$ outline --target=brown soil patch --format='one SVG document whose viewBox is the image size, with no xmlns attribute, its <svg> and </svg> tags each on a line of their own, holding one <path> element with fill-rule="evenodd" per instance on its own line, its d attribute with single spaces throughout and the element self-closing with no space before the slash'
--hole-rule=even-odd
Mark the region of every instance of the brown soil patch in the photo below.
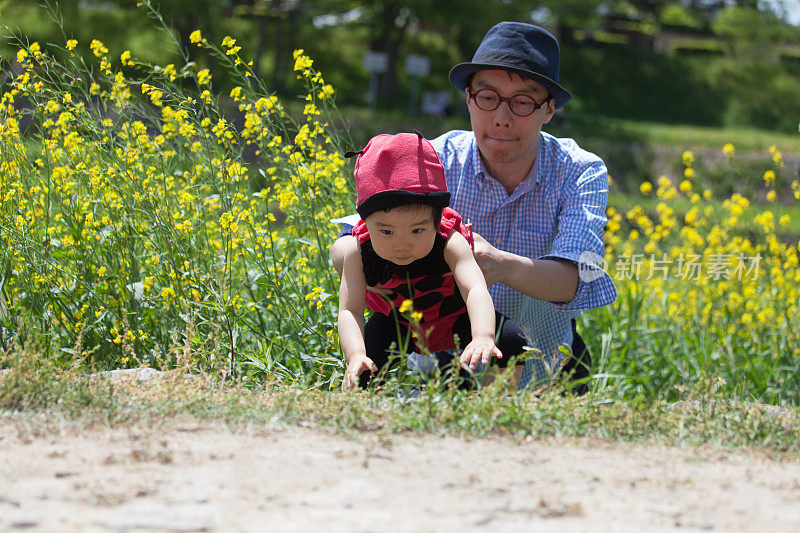
<svg viewBox="0 0 800 533">
<path fill-rule="evenodd" d="M 354 438 L 310 428 L 276 429 L 261 427 L 233 430 L 212 422 L 173 420 L 149 427 L 141 425 L 109 427 L 78 423 L 44 427 L 16 416 L 0 418 L 0 530 L 5 531 L 433 531 L 472 530 L 491 531 L 797 531 L 800 523 L 800 463 L 779 462 L 753 454 L 705 449 L 684 449 L 577 441 L 515 441 L 504 438 L 471 440 L 415 434 L 393 435 L 387 439 L 370 433 Z"/>
</svg>

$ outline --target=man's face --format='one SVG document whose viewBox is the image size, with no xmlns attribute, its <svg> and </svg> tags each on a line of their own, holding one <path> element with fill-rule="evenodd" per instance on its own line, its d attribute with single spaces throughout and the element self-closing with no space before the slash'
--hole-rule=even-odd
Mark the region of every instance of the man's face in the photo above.
<svg viewBox="0 0 800 533">
<path fill-rule="evenodd" d="M 468 97 L 468 108 L 470 113 L 471 125 L 477 141 L 478 147 L 489 172 L 495 178 L 503 181 L 503 173 L 511 173 L 527 172 L 532 165 L 538 150 L 539 135 L 543 125 L 551 119 L 555 111 L 555 104 L 553 100 L 528 116 L 522 117 L 512 113 L 507 102 L 501 102 L 498 108 L 492 111 L 486 111 L 478 108 L 473 99 Z M 549 93 L 542 85 L 532 80 L 515 75 L 503 70 L 482 70 L 474 74 L 470 86 L 473 93 L 481 89 L 487 88 L 495 90 L 501 97 L 510 98 L 518 94 L 530 95 L 537 103 L 541 103 L 547 99 Z"/>
</svg>

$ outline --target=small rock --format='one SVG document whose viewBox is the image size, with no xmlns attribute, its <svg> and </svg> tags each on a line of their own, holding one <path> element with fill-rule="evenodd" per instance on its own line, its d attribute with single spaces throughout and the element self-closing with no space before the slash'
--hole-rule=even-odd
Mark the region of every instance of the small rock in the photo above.
<svg viewBox="0 0 800 533">
<path fill-rule="evenodd" d="M 98 373 L 98 376 L 106 378 L 115 381 L 132 381 L 149 382 L 157 379 L 163 376 L 164 372 L 152 368 L 146 367 L 145 368 L 125 369 L 112 370 Z"/>
</svg>

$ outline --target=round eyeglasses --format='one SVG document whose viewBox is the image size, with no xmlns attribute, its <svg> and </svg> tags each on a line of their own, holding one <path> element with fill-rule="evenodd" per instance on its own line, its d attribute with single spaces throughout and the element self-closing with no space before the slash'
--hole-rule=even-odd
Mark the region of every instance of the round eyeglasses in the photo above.
<svg viewBox="0 0 800 533">
<path fill-rule="evenodd" d="M 497 109 L 503 101 L 507 102 L 512 113 L 518 116 L 524 117 L 530 115 L 540 108 L 549 103 L 553 95 L 549 95 L 542 103 L 538 103 L 531 97 L 525 94 L 520 93 L 508 98 L 500 96 L 495 90 L 488 88 L 484 88 L 474 92 L 472 88 L 468 88 L 469 92 L 469 98 L 473 99 L 478 108 L 487 111 L 492 111 Z"/>
</svg>

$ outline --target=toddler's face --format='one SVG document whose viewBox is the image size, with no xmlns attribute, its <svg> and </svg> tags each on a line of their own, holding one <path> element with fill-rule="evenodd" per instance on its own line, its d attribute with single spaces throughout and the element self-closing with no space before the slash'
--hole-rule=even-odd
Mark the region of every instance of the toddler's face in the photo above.
<svg viewBox="0 0 800 533">
<path fill-rule="evenodd" d="M 433 247 L 437 230 L 432 217 L 433 213 L 433 208 L 426 206 L 418 206 L 407 207 L 403 206 L 386 211 L 378 211 L 368 216 L 365 220 L 374 250 L 379 257 L 399 265 L 407 265 L 428 255 Z"/>
</svg>

